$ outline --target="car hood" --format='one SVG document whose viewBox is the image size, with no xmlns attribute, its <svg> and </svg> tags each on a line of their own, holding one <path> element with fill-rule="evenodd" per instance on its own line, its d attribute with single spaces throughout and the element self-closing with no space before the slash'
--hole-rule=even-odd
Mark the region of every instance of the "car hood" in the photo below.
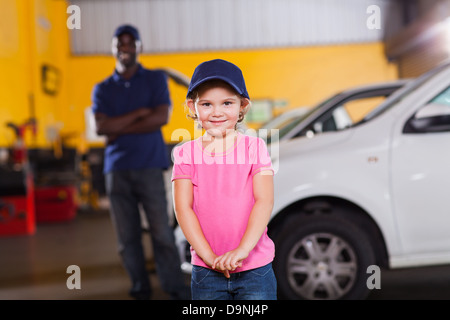
<svg viewBox="0 0 450 320">
<path fill-rule="evenodd" d="M 271 153 L 272 159 L 281 160 L 299 156 L 306 153 L 310 154 L 313 153 L 321 153 L 326 154 L 332 149 L 339 148 L 342 143 L 350 138 L 354 132 L 353 128 L 341 131 L 335 132 L 322 133 L 311 138 L 304 136 L 270 144 Z"/>
</svg>

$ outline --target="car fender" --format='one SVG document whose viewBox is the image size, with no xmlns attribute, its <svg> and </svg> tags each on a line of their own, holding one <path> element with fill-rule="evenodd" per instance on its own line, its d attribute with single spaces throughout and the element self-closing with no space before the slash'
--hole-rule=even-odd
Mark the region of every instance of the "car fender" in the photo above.
<svg viewBox="0 0 450 320">
<path fill-rule="evenodd" d="M 393 216 L 389 186 L 389 173 L 388 150 L 389 146 L 388 133 L 375 136 L 370 131 L 374 129 L 360 127 L 356 136 L 353 129 L 318 135 L 312 139 L 304 138 L 295 139 L 288 142 L 281 142 L 279 146 L 279 158 L 274 160 L 279 167 L 274 177 L 275 193 L 272 219 L 279 213 L 294 204 L 310 199 L 332 197 L 342 199 L 359 207 L 368 214 L 377 225 L 383 235 L 388 251 L 395 254 L 401 251 L 400 245 L 395 228 L 395 220 Z"/>
</svg>

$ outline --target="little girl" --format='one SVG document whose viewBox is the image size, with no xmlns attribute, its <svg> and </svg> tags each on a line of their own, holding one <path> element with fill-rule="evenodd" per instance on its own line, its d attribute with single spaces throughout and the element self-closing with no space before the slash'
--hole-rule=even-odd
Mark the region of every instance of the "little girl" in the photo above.
<svg viewBox="0 0 450 320">
<path fill-rule="evenodd" d="M 227 61 L 217 59 L 201 63 L 195 70 L 188 89 L 186 104 L 195 119 L 205 131 L 202 137 L 175 147 L 173 153 L 174 166 L 172 174 L 174 205 L 177 220 L 187 240 L 191 244 L 192 262 L 191 294 L 194 300 L 226 299 L 257 300 L 276 300 L 276 281 L 272 267 L 274 255 L 274 244 L 267 234 L 267 227 L 273 206 L 273 170 L 265 142 L 261 138 L 245 135 L 236 130 L 237 123 L 242 121 L 250 105 L 250 100 L 241 70 L 235 65 Z"/>
</svg>

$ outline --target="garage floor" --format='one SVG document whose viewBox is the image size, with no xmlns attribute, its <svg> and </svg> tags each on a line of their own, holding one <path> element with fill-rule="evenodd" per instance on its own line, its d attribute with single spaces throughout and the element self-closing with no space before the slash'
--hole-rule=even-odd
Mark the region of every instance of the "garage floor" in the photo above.
<svg viewBox="0 0 450 320">
<path fill-rule="evenodd" d="M 112 225 L 107 210 L 102 211 L 78 213 L 74 219 L 66 222 L 38 224 L 35 235 L 0 237 L 0 299 L 77 300 L 128 300 L 129 280 L 120 262 L 116 247 L 116 240 Z M 144 245 L 148 258 L 148 268 L 154 291 L 154 299 L 164 300 L 168 299 L 168 295 L 161 291 L 153 266 L 151 244 L 149 234 L 144 234 Z M 66 283 L 72 272 L 66 274 L 67 268 L 70 264 L 80 266 L 81 276 L 81 289 L 68 289 Z"/>
<path fill-rule="evenodd" d="M 0 300 L 130 300 L 128 295 L 129 281 L 117 255 L 115 234 L 107 210 L 92 212 L 79 212 L 73 220 L 62 223 L 54 223 L 38 224 L 35 235 L 24 236 L 0 237 Z M 387 300 L 410 299 L 422 300 L 431 299 L 450 299 L 450 266 L 438 266 L 440 267 L 420 268 L 407 270 L 381 271 L 381 289 L 372 291 L 369 300 Z M 148 255 L 148 268 L 153 287 L 155 300 L 168 300 L 168 296 L 161 290 L 153 266 L 151 244 L 149 234 L 144 234 L 144 246 Z M 68 290 L 66 282 L 71 274 L 65 273 L 69 265 L 78 265 L 81 271 L 81 289 Z M 188 285 L 189 276 L 185 276 Z"/>
</svg>

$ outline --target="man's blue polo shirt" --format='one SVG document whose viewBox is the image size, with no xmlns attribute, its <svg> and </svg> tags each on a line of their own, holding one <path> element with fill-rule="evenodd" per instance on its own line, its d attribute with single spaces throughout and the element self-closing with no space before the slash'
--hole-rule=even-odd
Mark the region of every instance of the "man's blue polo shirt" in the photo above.
<svg viewBox="0 0 450 320">
<path fill-rule="evenodd" d="M 112 75 L 96 85 L 93 90 L 92 95 L 92 100 L 93 104 L 92 109 L 94 113 L 100 112 L 105 114 L 110 117 L 118 116 L 142 107 L 154 108 L 162 104 L 171 104 L 166 75 L 161 71 L 145 69 L 140 64 L 138 70 L 131 79 L 127 80 L 123 78 L 115 71 Z M 121 135 L 115 140 L 105 147 L 104 173 L 114 171 L 153 168 L 157 167 L 166 169 L 169 165 L 168 152 L 160 129 L 150 133 L 130 134 Z"/>
</svg>

